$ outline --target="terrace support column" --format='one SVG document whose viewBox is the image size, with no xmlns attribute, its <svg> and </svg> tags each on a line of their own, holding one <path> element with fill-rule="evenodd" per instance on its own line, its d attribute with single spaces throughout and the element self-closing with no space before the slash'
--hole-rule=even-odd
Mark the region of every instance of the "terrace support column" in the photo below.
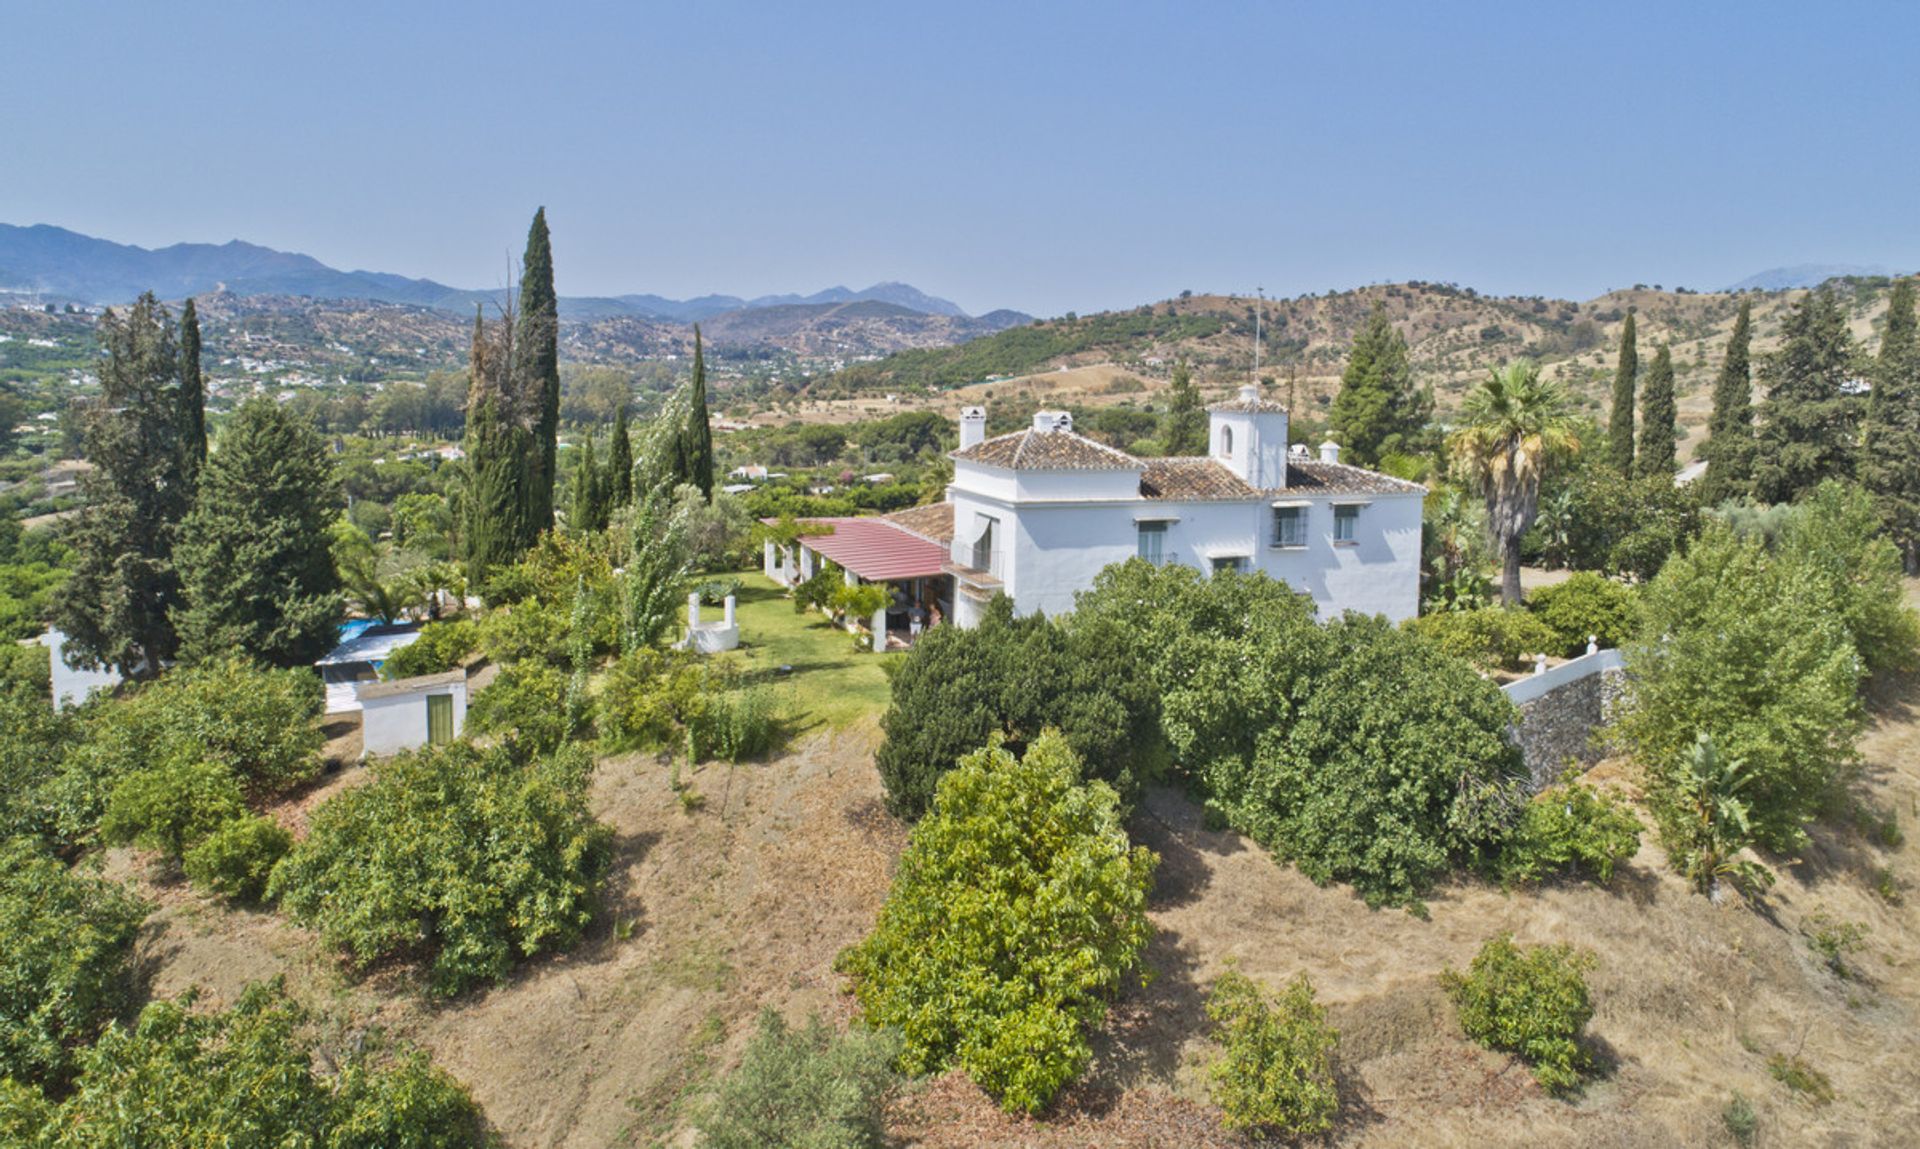
<svg viewBox="0 0 1920 1149">
<path fill-rule="evenodd" d="M 885 605 L 875 612 L 871 621 L 873 638 L 872 649 L 874 653 L 881 653 L 885 651 L 887 643 L 887 632 L 886 627 L 887 609 Z"/>
<path fill-rule="evenodd" d="M 773 540 L 769 539 L 763 542 L 763 573 L 766 577 L 779 581 L 776 565 L 776 548 Z"/>
</svg>

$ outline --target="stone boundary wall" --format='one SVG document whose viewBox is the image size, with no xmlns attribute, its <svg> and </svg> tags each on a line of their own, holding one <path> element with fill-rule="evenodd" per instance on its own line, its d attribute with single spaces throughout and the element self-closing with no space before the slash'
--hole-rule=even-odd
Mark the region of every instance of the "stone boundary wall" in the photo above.
<svg viewBox="0 0 1920 1149">
<path fill-rule="evenodd" d="M 1624 662 L 1618 650 L 1602 650 L 1579 657 L 1552 669 L 1502 687 L 1519 712 L 1519 721 L 1509 729 L 1509 736 L 1520 749 L 1535 792 L 1552 784 L 1565 774 L 1578 772 L 1596 763 L 1605 750 L 1594 735 L 1611 719 L 1625 686 Z"/>
</svg>

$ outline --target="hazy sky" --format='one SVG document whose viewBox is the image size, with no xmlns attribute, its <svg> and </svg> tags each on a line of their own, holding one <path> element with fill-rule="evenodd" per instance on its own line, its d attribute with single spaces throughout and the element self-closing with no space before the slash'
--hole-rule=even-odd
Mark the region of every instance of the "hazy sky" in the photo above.
<svg viewBox="0 0 1920 1149">
<path fill-rule="evenodd" d="M 825 4 L 91 4 L 12 4 L 0 27 L 0 222 L 46 222 L 141 246 L 237 238 L 308 253 L 336 267 L 390 271 L 475 288 L 503 283 L 534 206 L 549 208 L 561 293 L 763 294 L 900 278 L 978 312 L 1003 305 L 1043 314 L 1133 305 L 1190 289 L 1288 294 L 1405 278 L 1452 280 L 1488 291 L 1587 296 L 1635 281 L 1712 288 L 1774 265 L 1825 261 L 1919 268 L 1920 4 L 1508 4 Z"/>
</svg>

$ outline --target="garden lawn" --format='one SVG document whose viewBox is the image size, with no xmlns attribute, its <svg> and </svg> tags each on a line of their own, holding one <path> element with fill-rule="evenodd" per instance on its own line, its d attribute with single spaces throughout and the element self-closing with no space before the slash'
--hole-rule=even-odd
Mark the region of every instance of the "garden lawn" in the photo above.
<svg viewBox="0 0 1920 1149">
<path fill-rule="evenodd" d="M 870 716 L 877 719 L 889 703 L 891 685 L 882 665 L 905 656 L 899 653 L 881 654 L 854 650 L 853 636 L 834 626 L 821 612 L 796 613 L 782 588 L 757 571 L 729 576 L 742 581 L 736 604 L 741 636 L 740 653 L 750 671 L 763 672 L 774 686 L 790 690 L 800 731 L 844 728 Z M 783 666 L 792 668 L 787 674 L 778 672 Z"/>
</svg>

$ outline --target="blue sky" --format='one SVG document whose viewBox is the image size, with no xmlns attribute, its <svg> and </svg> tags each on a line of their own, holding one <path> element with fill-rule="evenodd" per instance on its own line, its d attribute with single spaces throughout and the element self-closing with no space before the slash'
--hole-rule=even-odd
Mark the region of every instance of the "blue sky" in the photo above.
<svg viewBox="0 0 1920 1149">
<path fill-rule="evenodd" d="M 534 206 L 548 206 L 563 294 L 805 291 L 900 278 L 977 311 L 1006 306 L 1044 314 L 1134 305 L 1189 289 L 1287 295 L 1385 280 L 1444 279 L 1492 291 L 1584 297 L 1636 282 L 1715 288 L 1769 266 L 1816 261 L 1919 267 L 1920 115 L 1913 51 L 1920 42 L 1920 6 L 1888 4 L 1048 4 L 1017 4 L 53 4 L 12 6 L 0 35 L 0 222 L 45 222 L 140 245 L 239 238 L 311 254 L 336 267 L 392 271 L 474 288 L 502 283 Z"/>
</svg>

